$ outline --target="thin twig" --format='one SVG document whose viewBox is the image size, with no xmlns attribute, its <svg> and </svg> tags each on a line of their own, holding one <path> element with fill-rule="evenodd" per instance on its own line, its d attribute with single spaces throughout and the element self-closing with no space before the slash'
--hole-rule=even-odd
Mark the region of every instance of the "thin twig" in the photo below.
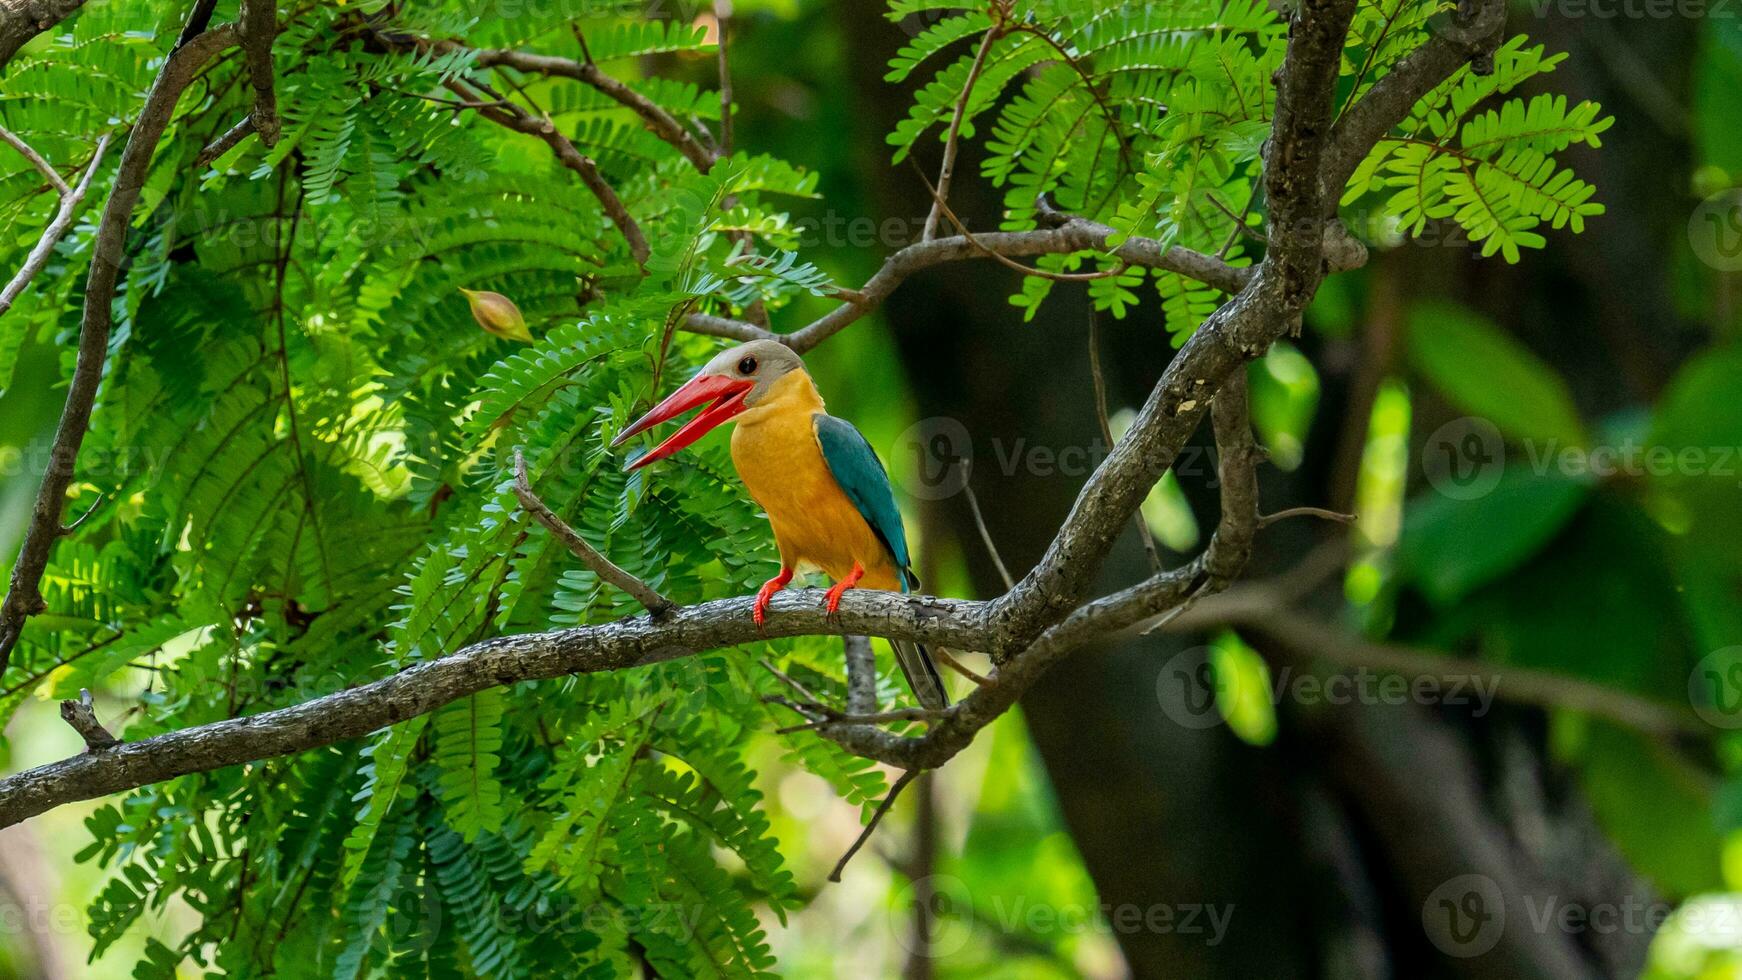
<svg viewBox="0 0 1742 980">
<path fill-rule="evenodd" d="M 937 183 L 933 191 L 934 201 L 923 228 L 922 242 L 934 239 L 950 191 L 959 144 L 960 131 L 965 117 L 967 106 L 991 48 L 1003 34 L 1002 24 L 998 12 L 998 6 L 993 4 L 993 22 L 983 37 L 956 103 L 947 134 Z"/>
<path fill-rule="evenodd" d="M 507 66 L 523 72 L 575 79 L 593 88 L 636 114 L 653 134 L 670 145 L 704 173 L 711 169 L 718 156 L 666 110 L 627 85 L 602 71 L 593 60 L 582 32 L 576 25 L 573 30 L 584 60 L 506 49 L 469 49 L 455 41 L 426 39 L 379 31 L 373 33 L 374 39 L 391 50 L 412 50 L 439 53 L 470 50 L 478 67 Z"/>
<path fill-rule="evenodd" d="M 1308 506 L 1298 506 L 1289 508 L 1267 515 L 1263 515 L 1258 519 L 1257 528 L 1262 529 L 1287 519 L 1297 517 L 1315 517 L 1346 525 L 1354 523 L 1357 519 L 1357 514 L 1345 513 L 1323 508 Z"/>
<path fill-rule="evenodd" d="M 803 723 L 777 729 L 775 734 L 790 734 L 802 731 L 812 731 L 828 726 L 866 724 L 883 724 L 900 721 L 915 721 L 934 722 L 949 715 L 948 710 L 909 707 L 868 713 L 856 713 L 840 712 L 822 705 L 797 703 L 783 697 L 771 696 L 766 700 L 782 705 L 812 719 Z"/>
<path fill-rule="evenodd" d="M 934 208 L 939 209 L 963 237 L 984 255 L 1023 275 L 1058 282 L 1089 282 L 1123 275 L 1131 263 L 1122 260 L 1119 266 L 1113 269 L 1082 273 L 1062 273 L 1024 265 L 1003 255 L 981 242 L 948 205 L 938 187 L 934 187 L 914 163 L 915 170 L 933 197 Z M 927 235 L 925 240 L 933 240 L 933 236 Z"/>
<path fill-rule="evenodd" d="M 76 185 L 69 187 L 56 174 L 54 182 L 60 192 L 60 203 L 55 215 L 27 256 L 21 268 L 0 292 L 0 314 L 7 312 L 29 284 L 47 263 L 54 249 L 70 228 L 100 166 L 112 137 L 106 132 L 100 137 L 92 157 Z M 52 174 L 54 169 L 26 147 L 26 155 L 39 162 Z M 17 138 L 4 130 L 0 130 L 10 141 Z M 21 141 L 14 146 L 24 146 Z"/>
<path fill-rule="evenodd" d="M 202 170 L 237 145 L 249 135 L 256 131 L 254 117 L 251 113 L 207 145 L 196 155 L 194 166 L 196 170 Z"/>
<path fill-rule="evenodd" d="M 20 137 L 4 127 L 0 127 L 0 138 L 19 152 L 48 182 L 57 193 L 64 197 L 69 191 L 69 187 L 61 176 L 39 153 Z"/>
<path fill-rule="evenodd" d="M 930 651 L 936 661 L 953 670 L 965 677 L 980 687 L 987 687 L 996 683 L 993 679 L 979 673 L 962 664 L 948 649 L 938 646 L 932 646 Z"/>
<path fill-rule="evenodd" d="M 109 497 L 99 493 L 96 500 L 75 520 L 61 529 L 61 535 L 66 536 L 72 535 L 84 525 L 108 501 Z"/>
<path fill-rule="evenodd" d="M 891 807 L 897 797 L 905 787 L 917 777 L 922 770 L 915 769 L 904 771 L 892 786 L 889 792 L 847 852 L 842 856 L 828 877 L 829 881 L 839 883 L 844 868 L 851 859 L 864 845 Z"/>
<path fill-rule="evenodd" d="M 675 604 L 643 581 L 620 567 L 593 547 L 577 532 L 550 509 L 534 492 L 529 481 L 523 453 L 517 448 L 515 452 L 515 494 L 525 509 L 601 579 L 633 597 L 655 618 L 664 617 L 676 608 Z"/>
<path fill-rule="evenodd" d="M 733 152 L 733 113 L 734 103 L 732 79 L 728 56 L 728 30 L 733 11 L 732 0 L 715 0 L 714 8 L 717 34 L 716 41 L 721 111 L 721 124 L 718 139 L 718 154 L 725 157 Z"/>
<path fill-rule="evenodd" d="M 1233 225 L 1230 233 L 1236 236 L 1243 235 L 1261 243 L 1266 240 L 1264 235 L 1256 229 L 1251 228 L 1246 222 L 1251 204 L 1252 196 L 1248 195 L 1248 205 L 1240 212 L 1236 213 L 1213 192 L 1209 192 L 1205 195 L 1213 205 L 1232 221 Z M 1227 246 L 1224 246 L 1223 253 L 1224 257 Z"/>
<path fill-rule="evenodd" d="M 1104 373 L 1100 353 L 1099 313 L 1091 306 L 1089 313 L 1089 358 L 1097 417 L 1104 443 L 1109 449 L 1114 445 Z M 1140 507 L 1133 517 L 1133 522 L 1148 559 L 1152 574 L 1161 570 L 1162 562 L 1151 531 Z"/>
<path fill-rule="evenodd" d="M 820 705 L 824 702 L 811 692 L 803 685 L 780 669 L 770 660 L 766 658 L 760 658 L 759 663 L 773 675 L 791 688 L 803 698 L 807 704 Z"/>
<path fill-rule="evenodd" d="M 964 479 L 963 492 L 983 543 L 1006 589 L 1014 588 L 1015 582 L 1003 560 L 986 524 L 976 496 L 969 481 Z"/>
</svg>

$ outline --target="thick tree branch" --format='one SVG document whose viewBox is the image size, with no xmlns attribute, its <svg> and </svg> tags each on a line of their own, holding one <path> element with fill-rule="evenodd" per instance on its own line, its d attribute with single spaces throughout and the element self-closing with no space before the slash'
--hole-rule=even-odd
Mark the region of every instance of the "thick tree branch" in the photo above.
<svg viewBox="0 0 1742 980">
<path fill-rule="evenodd" d="M 4 0 L 0 5 L 0 67 L 4 67 L 24 45 L 40 34 L 51 29 L 84 5 L 85 0 Z"/>
<path fill-rule="evenodd" d="M 835 617 L 826 615 L 820 590 L 789 590 L 776 594 L 763 630 L 752 621 L 752 596 L 681 607 L 661 621 L 644 615 L 605 624 L 486 640 L 447 657 L 416 664 L 379 681 L 278 710 L 178 731 L 116 747 L 100 756 L 80 756 L 0 779 L 0 828 L 66 803 L 111 794 L 179 776 L 299 752 L 367 734 L 494 686 L 579 673 L 615 670 L 677 659 L 700 651 L 788 636 L 850 633 L 899 638 L 971 649 L 981 643 L 984 604 L 864 590 L 847 592 Z"/>
<path fill-rule="evenodd" d="M 1272 134 L 1266 146 L 1264 175 L 1269 206 L 1269 244 L 1263 266 L 1274 276 L 1282 301 L 1298 313 L 1310 300 L 1324 274 L 1325 195 L 1320 179 L 1332 120 L 1336 86 L 1345 41 L 1356 4 L 1347 0 L 1303 0 L 1301 12 L 1293 18 L 1289 44 L 1279 76 Z"/>
<path fill-rule="evenodd" d="M 56 214 L 45 228 L 38 242 L 32 249 L 20 269 L 0 292 L 0 316 L 10 310 L 18 297 L 47 263 L 55 247 L 71 227 L 110 143 L 111 135 L 106 133 L 100 137 L 91 160 L 77 183 L 69 187 L 52 168 L 9 131 L 0 128 L 0 137 L 16 146 L 49 174 L 60 196 L 60 202 Z"/>
<path fill-rule="evenodd" d="M 1038 564 L 1011 593 L 996 601 L 993 616 L 1000 634 L 1021 647 L 1078 606 L 1122 526 L 1175 457 L 1196 426 L 1212 396 L 1235 368 L 1260 355 L 1297 320 L 1327 271 L 1322 252 L 1324 222 L 1318 217 L 1318 169 L 1332 110 L 1335 83 L 1355 0 L 1305 0 L 1293 23 L 1283 67 L 1279 71 L 1277 104 L 1267 155 L 1267 192 L 1272 212 L 1271 247 L 1245 287 L 1204 322 L 1169 365 L 1130 429 L 1090 478 L 1060 530 Z"/>
<path fill-rule="evenodd" d="M 846 636 L 844 640 L 844 657 L 847 686 L 846 704 L 848 712 L 859 715 L 868 714 L 877 711 L 876 683 L 877 679 L 874 653 L 869 638 L 862 636 Z"/>
<path fill-rule="evenodd" d="M 179 42 L 154 81 L 130 134 L 94 240 L 74 372 L 43 477 L 4 601 L 0 603 L 0 667 L 8 663 L 28 617 L 46 608 L 39 587 L 56 539 L 61 536 L 61 515 L 102 376 L 112 321 L 112 311 L 127 232 L 153 156 L 181 94 L 202 65 L 235 42 L 234 26 L 224 25 Z M 197 7 L 190 16 L 190 25 L 210 12 Z"/>
<path fill-rule="evenodd" d="M 276 0 L 244 0 L 240 13 L 240 42 L 244 50 L 250 83 L 254 92 L 253 108 L 248 118 L 263 144 L 268 147 L 275 146 L 279 138 L 281 126 L 277 111 L 272 46 L 278 30 Z"/>
<path fill-rule="evenodd" d="M 1256 466 L 1266 455 L 1256 446 L 1252 432 L 1245 370 L 1238 368 L 1231 372 L 1215 396 L 1212 408 L 1212 426 L 1218 451 L 1218 481 L 1220 486 L 1221 510 L 1218 526 L 1206 555 L 1207 589 L 1220 592 L 1236 579 L 1248 563 L 1260 520 Z"/>
</svg>

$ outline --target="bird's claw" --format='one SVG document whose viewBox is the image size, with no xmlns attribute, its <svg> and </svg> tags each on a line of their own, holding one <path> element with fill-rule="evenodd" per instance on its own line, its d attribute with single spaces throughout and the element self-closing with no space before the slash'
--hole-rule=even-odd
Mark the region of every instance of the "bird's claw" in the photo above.
<svg viewBox="0 0 1742 980">
<path fill-rule="evenodd" d="M 786 586 L 791 579 L 791 573 L 783 569 L 780 574 L 764 583 L 758 592 L 753 607 L 753 619 L 759 631 L 764 630 L 767 613 L 773 594 Z"/>
<path fill-rule="evenodd" d="M 849 575 L 829 588 L 826 593 L 825 600 L 826 616 L 833 619 L 838 616 L 839 606 L 845 591 L 856 586 L 864 574 L 864 568 L 856 562 Z"/>
</svg>

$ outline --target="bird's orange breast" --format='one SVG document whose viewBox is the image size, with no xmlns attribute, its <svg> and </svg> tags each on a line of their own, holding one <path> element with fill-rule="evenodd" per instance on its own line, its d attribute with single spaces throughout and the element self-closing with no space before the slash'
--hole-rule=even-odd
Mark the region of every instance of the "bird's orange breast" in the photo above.
<svg viewBox="0 0 1742 980">
<path fill-rule="evenodd" d="M 825 409 L 808 376 L 796 370 L 777 382 L 762 403 L 740 415 L 730 443 L 734 464 L 750 495 L 767 513 L 785 566 L 814 565 L 834 580 L 846 577 L 856 562 L 866 570 L 860 586 L 899 592 L 901 583 L 889 553 L 834 478 L 817 444 L 812 417 Z"/>
</svg>

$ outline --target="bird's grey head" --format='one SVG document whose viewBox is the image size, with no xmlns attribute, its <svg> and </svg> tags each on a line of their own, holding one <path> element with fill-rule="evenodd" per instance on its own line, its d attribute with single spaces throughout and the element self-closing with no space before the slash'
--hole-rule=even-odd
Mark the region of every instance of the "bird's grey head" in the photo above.
<svg viewBox="0 0 1742 980">
<path fill-rule="evenodd" d="M 775 383 L 794 370 L 803 370 L 803 362 L 797 353 L 780 341 L 772 340 L 756 340 L 723 351 L 708 362 L 696 376 L 720 376 L 753 381 L 754 385 L 743 398 L 745 406 L 755 406 L 764 398 Z"/>
</svg>

